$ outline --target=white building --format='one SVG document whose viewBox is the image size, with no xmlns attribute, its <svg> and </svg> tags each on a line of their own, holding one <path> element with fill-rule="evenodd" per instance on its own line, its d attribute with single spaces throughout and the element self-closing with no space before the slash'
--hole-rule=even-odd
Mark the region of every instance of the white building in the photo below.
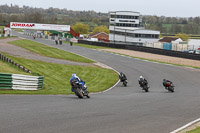
<svg viewBox="0 0 200 133">
<path fill-rule="evenodd" d="M 144 43 L 153 43 L 158 41 L 159 39 L 160 31 L 148 30 L 147 30 L 143 27 L 142 26 L 142 20 L 140 19 L 140 15 L 141 16 L 139 12 L 125 11 L 117 11 L 115 12 L 110 12 L 110 24 L 109 28 L 110 32 L 109 37 L 110 42 L 116 42 L 114 41 L 121 42 L 126 42 L 143 44 Z"/>
</svg>

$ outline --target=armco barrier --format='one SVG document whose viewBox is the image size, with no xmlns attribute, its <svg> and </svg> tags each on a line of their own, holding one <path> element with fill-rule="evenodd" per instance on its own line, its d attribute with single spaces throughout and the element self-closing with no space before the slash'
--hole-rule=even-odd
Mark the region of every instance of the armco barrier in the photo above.
<svg viewBox="0 0 200 133">
<path fill-rule="evenodd" d="M 95 42 L 83 40 L 78 40 L 78 43 L 86 44 L 91 45 L 101 46 L 115 48 L 125 49 L 139 51 L 151 53 L 156 54 L 165 55 L 175 57 L 185 58 L 187 59 L 200 60 L 200 54 L 186 53 L 178 51 L 167 50 L 163 49 L 147 47 L 137 45 L 133 44 L 113 43 L 99 42 Z"/>
<path fill-rule="evenodd" d="M 21 69 L 26 72 L 29 73 L 33 73 L 31 71 L 24 67 L 15 62 L 7 57 L 0 53 L 0 60 L 10 63 L 13 65 L 14 65 L 20 69 Z"/>
<path fill-rule="evenodd" d="M 23 90 L 36 90 L 41 89 L 43 88 L 44 76 L 31 76 L 16 74 L 12 74 L 0 73 L 0 89 L 6 89 Z"/>
</svg>

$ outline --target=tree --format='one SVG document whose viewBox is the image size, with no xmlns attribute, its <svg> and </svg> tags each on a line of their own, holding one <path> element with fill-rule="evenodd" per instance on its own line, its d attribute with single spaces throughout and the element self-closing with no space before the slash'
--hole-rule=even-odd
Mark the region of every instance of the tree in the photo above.
<svg viewBox="0 0 200 133">
<path fill-rule="evenodd" d="M 108 34 L 109 34 L 109 29 L 105 26 L 98 26 L 93 29 L 93 33 L 98 32 L 104 32 Z"/>
<path fill-rule="evenodd" d="M 94 22 L 94 23 L 99 25 L 101 23 L 99 19 L 98 18 L 94 18 L 93 17 L 92 22 Z"/>
<path fill-rule="evenodd" d="M 42 17 L 43 17 L 41 13 L 39 12 L 35 12 L 32 14 L 33 20 L 35 23 L 41 23 L 42 21 Z"/>
<path fill-rule="evenodd" d="M 89 25 L 81 23 L 82 22 L 80 22 L 76 23 L 76 24 L 72 26 L 72 29 L 76 32 L 82 34 L 88 34 L 89 30 Z"/>
<path fill-rule="evenodd" d="M 180 38 L 184 41 L 188 41 L 189 37 L 187 34 L 183 34 L 179 33 L 180 34 L 176 34 L 176 37 Z"/>
</svg>

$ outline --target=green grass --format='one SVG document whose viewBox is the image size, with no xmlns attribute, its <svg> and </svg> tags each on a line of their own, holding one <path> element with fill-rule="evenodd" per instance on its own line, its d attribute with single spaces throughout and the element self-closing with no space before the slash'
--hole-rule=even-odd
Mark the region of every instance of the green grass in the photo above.
<svg viewBox="0 0 200 133">
<path fill-rule="evenodd" d="M 200 133 L 200 127 L 198 128 L 197 128 L 191 131 L 186 132 L 188 133 Z"/>
<path fill-rule="evenodd" d="M 115 71 L 98 67 L 75 66 L 70 65 L 56 64 L 39 61 L 32 60 L 5 55 L 8 57 L 35 73 L 39 73 L 40 75 L 44 75 L 45 78 L 44 83 L 44 87 L 42 90 L 34 91 L 9 90 L 0 90 L 0 94 L 43 94 L 41 95 L 50 94 L 55 95 L 60 94 L 64 94 L 64 95 L 68 94 L 72 94 L 71 91 L 69 81 L 71 74 L 76 73 L 81 79 L 85 81 L 87 85 L 90 92 L 98 92 L 107 89 L 113 85 L 118 81 L 118 75 Z M 10 68 L 7 70 L 2 70 L 6 67 L 12 67 L 11 66 L 4 64 L 5 66 L 0 65 L 0 69 L 2 73 L 14 73 L 16 72 L 14 71 L 9 71 Z"/>
<path fill-rule="evenodd" d="M 0 37 L 0 39 L 13 38 L 17 38 L 17 36 L 12 36 L 8 37 Z"/>
<path fill-rule="evenodd" d="M 17 46 L 19 46 L 36 53 L 40 54 L 40 55 L 49 57 L 61 59 L 73 61 L 78 62 L 91 63 L 95 62 L 93 61 L 88 59 L 72 53 L 52 47 L 47 46 L 43 44 L 36 42 L 24 39 L 25 40 L 19 40 L 10 42 L 8 42 Z"/>
<path fill-rule="evenodd" d="M 173 24 L 162 24 L 162 28 L 163 27 L 168 29 L 172 27 L 170 26 Z"/>
<path fill-rule="evenodd" d="M 73 45 L 76 45 L 82 47 L 93 49 L 110 49 L 112 48 L 99 46 L 85 44 L 77 43 L 73 43 Z M 63 42 L 69 44 L 69 42 L 65 41 Z"/>
<path fill-rule="evenodd" d="M 23 32 L 23 29 L 13 29 L 18 32 Z"/>
<path fill-rule="evenodd" d="M 3 29 L 4 27 L 5 26 L 0 26 L 0 29 Z"/>
<path fill-rule="evenodd" d="M 200 39 L 200 37 L 190 37 L 190 39 Z"/>
<path fill-rule="evenodd" d="M 16 67 L 10 64 L 11 63 L 3 62 L 1 59 L 0 61 L 0 73 L 11 73 L 20 74 L 29 75 L 33 75 L 28 73 L 27 73 L 23 71 L 20 69 L 19 69 Z"/>
</svg>

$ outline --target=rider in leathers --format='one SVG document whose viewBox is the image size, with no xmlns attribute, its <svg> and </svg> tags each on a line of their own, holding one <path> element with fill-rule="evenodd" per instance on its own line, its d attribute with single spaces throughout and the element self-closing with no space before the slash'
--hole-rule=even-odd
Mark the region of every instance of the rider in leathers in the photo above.
<svg viewBox="0 0 200 133">
<path fill-rule="evenodd" d="M 168 80 L 164 79 L 163 80 L 163 85 L 166 89 L 167 86 L 165 85 L 168 83 L 172 84 L 172 82 Z"/>
<path fill-rule="evenodd" d="M 142 76 L 140 76 L 139 81 L 138 79 L 140 86 L 141 87 L 142 87 L 141 84 L 143 81 L 145 86 L 146 84 L 148 88 L 149 88 L 147 80 Z"/>
<path fill-rule="evenodd" d="M 72 74 L 72 76 L 70 80 L 70 84 L 72 81 L 73 80 L 79 81 L 77 82 L 82 85 L 83 92 L 84 91 L 86 91 L 86 88 L 84 86 L 85 82 L 79 78 L 76 74 Z M 73 86 L 72 88 L 71 86 L 71 91 L 74 92 Z"/>
</svg>

